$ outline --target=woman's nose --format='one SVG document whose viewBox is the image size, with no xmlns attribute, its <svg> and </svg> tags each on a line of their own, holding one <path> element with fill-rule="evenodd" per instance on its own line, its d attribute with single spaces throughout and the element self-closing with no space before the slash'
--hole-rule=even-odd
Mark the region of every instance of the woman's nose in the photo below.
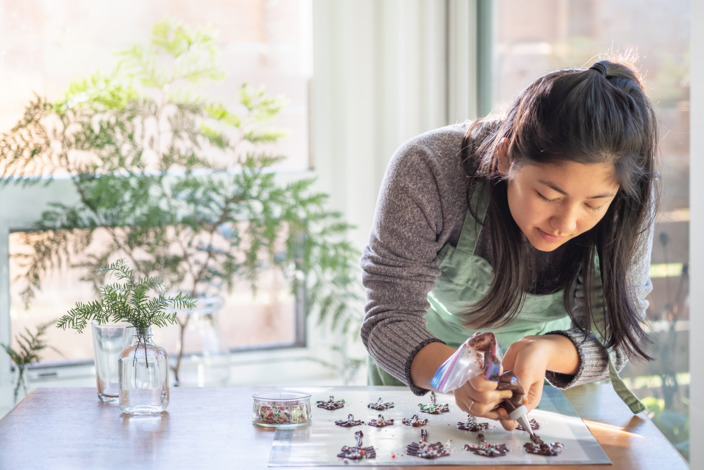
<svg viewBox="0 0 704 470">
<path fill-rule="evenodd" d="M 561 235 L 567 235 L 575 232 L 578 224 L 578 217 L 577 208 L 571 205 L 562 207 L 560 211 L 554 214 L 551 218 L 551 226 Z"/>
</svg>

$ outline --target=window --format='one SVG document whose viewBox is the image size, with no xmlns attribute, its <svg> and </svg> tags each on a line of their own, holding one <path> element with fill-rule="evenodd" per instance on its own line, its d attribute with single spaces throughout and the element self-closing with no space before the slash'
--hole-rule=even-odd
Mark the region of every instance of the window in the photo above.
<svg viewBox="0 0 704 470">
<path fill-rule="evenodd" d="M 527 3 L 513 0 L 494 1 L 493 22 L 494 30 L 492 64 L 494 76 L 492 88 L 493 105 L 500 108 L 538 75 L 561 67 L 590 66 L 599 54 L 633 52 L 637 54 L 639 67 L 644 76 L 646 89 L 655 107 L 660 126 L 660 163 L 662 179 L 662 196 L 660 212 L 656 223 L 651 272 L 654 289 L 649 298 L 650 305 L 647 315 L 652 331 L 654 361 L 647 363 L 630 363 L 622 374 L 635 392 L 649 406 L 652 419 L 686 458 L 689 452 L 688 428 L 689 396 L 689 278 L 688 271 L 689 249 L 689 86 L 690 2 L 685 0 L 653 0 L 645 3 L 625 0 L 611 2 L 544 0 Z"/>
<path fill-rule="evenodd" d="M 51 100 L 59 99 L 72 80 L 86 77 L 98 69 L 109 71 L 116 62 L 114 53 L 134 45 L 148 42 L 153 24 L 165 18 L 174 18 L 192 26 L 210 25 L 216 32 L 220 51 L 219 68 L 227 74 L 226 80 L 209 90 L 216 99 L 226 104 L 234 103 L 240 85 L 265 86 L 268 94 L 285 96 L 287 105 L 277 118 L 275 125 L 290 132 L 280 142 L 277 151 L 288 157 L 276 167 L 283 173 L 309 172 L 311 165 L 309 146 L 309 90 L 312 72 L 312 13 L 310 0 L 213 2 L 168 2 L 157 7 L 153 2 L 135 2 L 108 4 L 84 4 L 78 12 L 73 1 L 56 1 L 39 10 L 32 2 L 4 2 L 0 4 L 0 61 L 3 71 L 0 90 L 0 132 L 8 131 L 22 116 L 24 107 L 36 93 Z M 301 345 L 303 341 L 301 325 L 303 314 L 281 278 L 273 273 L 265 276 L 256 299 L 243 287 L 228 295 L 221 313 L 221 323 L 231 347 L 236 349 L 269 348 L 285 345 Z M 91 285 L 79 281 L 80 270 L 64 270 L 50 274 L 37 300 L 26 311 L 14 285 L 10 289 L 8 277 L 0 291 L 3 307 L 0 311 L 0 342 L 7 342 L 13 334 L 59 317 L 78 300 L 90 299 L 93 295 Z M 48 202 L 66 197 L 70 190 L 66 181 L 59 180 L 46 187 L 6 188 L 0 201 L 0 267 L 13 278 L 17 266 L 8 262 L 8 255 L 24 250 L 20 240 Z M 46 349 L 42 355 L 48 366 L 84 361 L 92 358 L 91 335 L 50 328 L 48 342 L 62 354 Z"/>
<path fill-rule="evenodd" d="M 82 4 L 79 12 L 71 1 L 62 0 L 39 10 L 32 3 L 8 2 L 0 3 L 0 38 L 0 60 L 3 66 L 3 85 L 0 89 L 0 130 L 4 131 L 12 127 L 22 115 L 25 106 L 36 92 L 52 100 L 60 98 L 72 80 L 87 77 L 97 69 L 109 71 L 115 63 L 115 53 L 134 45 L 148 42 L 153 24 L 166 18 L 174 18 L 192 26 L 210 25 L 217 33 L 217 40 L 221 53 L 219 67 L 228 74 L 227 78 L 213 90 L 213 95 L 225 103 L 232 102 L 240 85 L 245 82 L 255 86 L 264 85 L 271 95 L 284 95 L 289 103 L 276 124 L 291 131 L 285 142 L 287 159 L 282 165 L 285 170 L 300 170 L 309 168 L 308 133 L 309 84 L 312 71 L 312 48 L 310 0 L 271 2 L 264 0 L 243 0 L 225 3 L 213 1 L 156 4 L 135 2 L 120 5 Z"/>
</svg>

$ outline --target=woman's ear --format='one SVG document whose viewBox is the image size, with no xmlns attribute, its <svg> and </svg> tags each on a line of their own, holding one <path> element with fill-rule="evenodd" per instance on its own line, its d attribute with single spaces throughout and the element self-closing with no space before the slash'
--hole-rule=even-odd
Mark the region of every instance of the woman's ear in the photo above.
<svg viewBox="0 0 704 470">
<path fill-rule="evenodd" d="M 509 142 L 507 137 L 502 138 L 497 147 L 496 153 L 497 165 L 498 172 L 504 177 L 508 177 L 508 174 L 511 167 L 511 162 L 510 158 L 508 154 Z"/>
</svg>

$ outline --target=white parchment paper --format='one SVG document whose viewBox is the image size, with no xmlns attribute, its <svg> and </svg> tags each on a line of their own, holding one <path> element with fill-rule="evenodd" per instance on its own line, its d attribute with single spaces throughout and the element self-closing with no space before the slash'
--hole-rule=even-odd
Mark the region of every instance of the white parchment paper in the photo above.
<svg viewBox="0 0 704 470">
<path fill-rule="evenodd" d="M 477 433 L 457 429 L 457 423 L 466 421 L 467 415 L 456 406 L 452 395 L 437 394 L 437 403 L 448 403 L 450 412 L 439 415 L 421 414 L 418 404 L 430 404 L 430 394 L 419 398 L 403 387 L 316 388 L 306 389 L 312 396 L 312 423 L 303 427 L 276 430 L 268 466 L 336 466 L 411 465 L 549 465 L 606 464 L 611 463 L 589 430 L 576 413 L 561 391 L 546 385 L 540 406 L 528 415 L 528 419 L 535 419 L 541 427 L 535 432 L 546 442 L 562 442 L 565 448 L 561 455 L 550 457 L 527 454 L 522 445 L 530 440 L 526 431 L 505 432 L 498 422 L 478 418 L 478 422 L 489 422 L 489 429 L 483 433 L 488 443 L 505 443 L 510 450 L 506 456 L 493 458 L 478 456 L 464 449 L 464 444 L 477 444 Z M 415 414 L 429 421 L 425 428 L 428 432 L 428 442 L 441 442 L 449 448 L 450 456 L 429 460 L 406 454 L 406 445 L 420 440 L 420 429 L 403 425 L 402 420 Z M 343 446 L 356 446 L 355 433 L 359 429 L 364 433 L 363 446 L 373 446 L 376 451 L 376 459 L 347 461 L 336 456 Z M 315 407 L 317 401 L 328 401 L 332 395 L 335 400 L 345 399 L 345 408 L 331 411 Z M 378 429 L 365 424 L 380 414 L 395 421 L 394 425 Z M 353 414 L 355 419 L 364 421 L 364 425 L 346 428 L 335 425 L 335 420 L 347 420 L 349 414 Z M 377 402 L 380 398 L 385 402 L 394 402 L 394 408 L 379 412 L 368 408 L 368 404 Z"/>
</svg>

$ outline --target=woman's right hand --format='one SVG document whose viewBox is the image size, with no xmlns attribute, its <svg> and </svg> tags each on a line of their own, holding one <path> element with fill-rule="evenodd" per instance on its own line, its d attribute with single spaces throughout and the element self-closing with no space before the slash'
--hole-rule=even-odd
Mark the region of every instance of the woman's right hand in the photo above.
<svg viewBox="0 0 704 470">
<path fill-rule="evenodd" d="M 511 398 L 512 394 L 511 390 L 497 391 L 498 382 L 487 380 L 481 375 L 471 379 L 461 387 L 454 390 L 455 401 L 459 408 L 470 415 L 492 419 L 500 421 L 505 430 L 514 430 L 516 426 L 515 421 L 511 420 L 506 410 L 497 406 L 505 399 Z"/>
<path fill-rule="evenodd" d="M 504 409 L 495 409 L 503 399 L 510 398 L 512 394 L 510 390 L 497 391 L 498 382 L 488 381 L 482 376 L 476 376 L 454 391 L 456 403 L 460 409 L 474 416 L 500 420 L 503 427 L 508 430 L 512 430 L 516 427 L 517 423 L 509 418 L 508 414 Z M 427 345 L 417 353 L 411 365 L 411 376 L 415 385 L 428 390 L 434 390 L 430 382 L 435 372 L 456 350 L 440 342 L 435 342 Z"/>
</svg>

